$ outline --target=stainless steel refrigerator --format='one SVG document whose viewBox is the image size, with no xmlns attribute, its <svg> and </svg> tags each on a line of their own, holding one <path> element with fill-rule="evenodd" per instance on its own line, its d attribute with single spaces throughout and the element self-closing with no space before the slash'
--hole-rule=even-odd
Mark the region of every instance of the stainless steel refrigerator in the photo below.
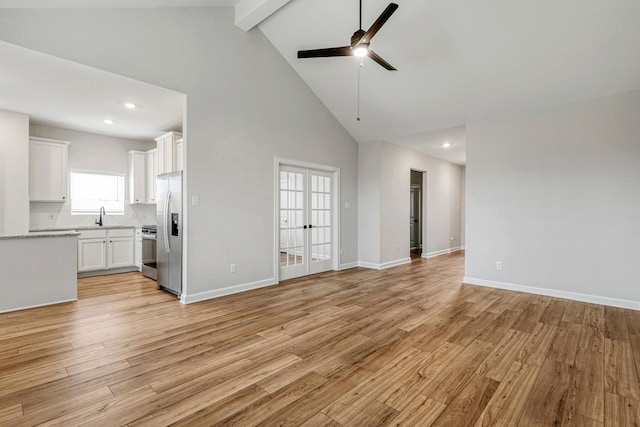
<svg viewBox="0 0 640 427">
<path fill-rule="evenodd" d="M 182 234 L 183 230 L 182 223 L 182 171 L 162 174 L 157 177 L 157 197 L 156 201 L 157 211 L 157 246 L 156 250 L 157 264 L 157 277 L 158 289 L 166 290 L 179 298 L 182 290 Z"/>
</svg>

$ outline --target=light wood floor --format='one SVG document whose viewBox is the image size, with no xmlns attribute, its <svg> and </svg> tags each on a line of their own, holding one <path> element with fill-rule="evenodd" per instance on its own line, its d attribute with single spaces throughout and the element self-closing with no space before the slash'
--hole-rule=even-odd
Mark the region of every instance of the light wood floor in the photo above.
<svg viewBox="0 0 640 427">
<path fill-rule="evenodd" d="M 85 424 L 100 426 L 123 425 L 265 426 L 288 425 L 320 426 L 435 425 L 445 426 L 520 425 L 631 426 L 640 424 L 640 312 L 460 284 L 463 271 L 463 254 L 452 254 L 383 271 L 356 269 L 316 276 L 250 292 L 186 306 L 154 288 L 155 283 L 133 273 L 80 280 L 79 302 L 0 315 L 0 424 L 25 426 L 43 424 L 71 426 Z"/>
</svg>

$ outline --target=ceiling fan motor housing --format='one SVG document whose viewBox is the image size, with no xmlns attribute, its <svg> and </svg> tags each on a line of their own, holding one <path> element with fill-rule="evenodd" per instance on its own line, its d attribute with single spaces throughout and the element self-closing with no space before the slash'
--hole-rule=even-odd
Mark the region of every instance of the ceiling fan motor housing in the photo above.
<svg viewBox="0 0 640 427">
<path fill-rule="evenodd" d="M 359 29 L 352 35 L 351 40 L 351 46 L 353 50 L 357 45 L 358 45 L 360 40 L 361 40 L 365 33 L 365 31 L 361 29 Z M 361 44 L 364 46 L 368 46 L 368 43 L 364 44 L 365 43 Z"/>
</svg>

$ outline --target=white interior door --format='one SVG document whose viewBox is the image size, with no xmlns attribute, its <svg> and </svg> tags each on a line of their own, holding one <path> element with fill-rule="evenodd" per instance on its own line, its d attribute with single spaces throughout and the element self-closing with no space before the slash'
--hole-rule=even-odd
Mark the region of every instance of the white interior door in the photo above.
<svg viewBox="0 0 640 427">
<path fill-rule="evenodd" d="M 306 275 L 308 268 L 307 239 L 306 190 L 307 171 L 303 169 L 282 166 L 280 170 L 280 188 L 279 192 L 280 202 L 280 229 L 279 233 L 280 239 L 279 247 L 280 265 L 280 279 L 287 279 Z"/>
<path fill-rule="evenodd" d="M 332 174 L 320 171 L 309 170 L 310 192 L 309 220 L 310 248 L 310 252 L 311 258 L 309 268 L 309 274 L 331 270 L 333 262 L 332 256 L 333 250 L 332 234 L 333 190 Z"/>
<path fill-rule="evenodd" d="M 332 173 L 308 169 L 285 166 L 281 166 L 279 173 L 279 196 L 280 200 L 279 217 L 279 253 L 280 279 L 284 280 L 329 270 L 333 268 L 333 212 L 334 198 Z"/>
</svg>

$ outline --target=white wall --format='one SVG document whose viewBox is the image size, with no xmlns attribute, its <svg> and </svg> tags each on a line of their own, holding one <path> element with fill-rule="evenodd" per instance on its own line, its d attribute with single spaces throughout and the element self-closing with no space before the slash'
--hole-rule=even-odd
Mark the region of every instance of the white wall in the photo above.
<svg viewBox="0 0 640 427">
<path fill-rule="evenodd" d="M 460 242 L 460 246 L 465 249 L 466 243 L 466 166 L 462 166 L 461 169 L 460 192 L 460 209 L 461 221 Z"/>
<path fill-rule="evenodd" d="M 128 150 L 148 151 L 156 147 L 155 141 L 144 141 L 119 138 L 31 123 L 29 133 L 33 136 L 70 141 L 69 150 L 69 169 L 99 171 L 113 173 L 126 174 L 125 179 L 126 197 L 124 215 L 107 215 L 104 219 L 104 225 L 132 225 L 137 226 L 156 223 L 156 212 L 155 205 L 128 204 Z M 98 215 L 75 215 L 71 215 L 71 202 L 61 203 L 31 203 L 30 225 L 32 229 L 93 225 Z"/>
<path fill-rule="evenodd" d="M 451 249 L 459 248 L 461 244 L 461 167 L 406 148 L 382 142 L 367 144 L 360 144 L 359 157 L 359 239 L 360 262 L 367 266 L 376 267 L 384 267 L 407 261 L 410 257 L 409 237 L 409 220 L 411 169 L 423 172 L 423 256 L 429 256 L 447 252 Z"/>
<path fill-rule="evenodd" d="M 0 234 L 11 235 L 27 234 L 29 226 L 29 116 L 22 114 L 0 110 L 0 172 L 2 176 L 0 180 L 2 201 L 0 201 Z"/>
<path fill-rule="evenodd" d="M 359 144 L 358 155 L 358 259 L 362 266 L 370 265 L 374 267 L 380 265 L 380 201 L 381 197 L 380 170 L 380 158 L 381 142 L 374 142 L 366 144 Z"/>
<path fill-rule="evenodd" d="M 341 245 L 344 252 L 341 263 L 355 262 L 357 254 L 357 145 L 257 28 L 247 33 L 235 27 L 233 8 L 178 9 L 128 9 L 2 10 L 0 17 L 0 39 L 184 93 L 187 97 L 185 132 L 187 201 L 194 195 L 200 195 L 200 206 L 188 206 L 186 240 L 188 293 L 206 297 L 234 291 L 233 286 L 257 282 L 264 284 L 274 278 L 274 156 L 341 167 Z M 237 273 L 229 273 L 229 263 L 236 263 Z M 352 202 L 352 209 L 344 209 L 344 202 Z"/>
<path fill-rule="evenodd" d="M 505 287 L 510 285 L 536 287 L 533 291 L 593 301 L 640 308 L 640 262 L 640 96 L 640 91 L 573 104 L 558 108 L 471 124 L 467 128 L 467 201 L 466 282 Z M 503 270 L 496 270 L 495 262 L 503 261 Z"/>
</svg>

